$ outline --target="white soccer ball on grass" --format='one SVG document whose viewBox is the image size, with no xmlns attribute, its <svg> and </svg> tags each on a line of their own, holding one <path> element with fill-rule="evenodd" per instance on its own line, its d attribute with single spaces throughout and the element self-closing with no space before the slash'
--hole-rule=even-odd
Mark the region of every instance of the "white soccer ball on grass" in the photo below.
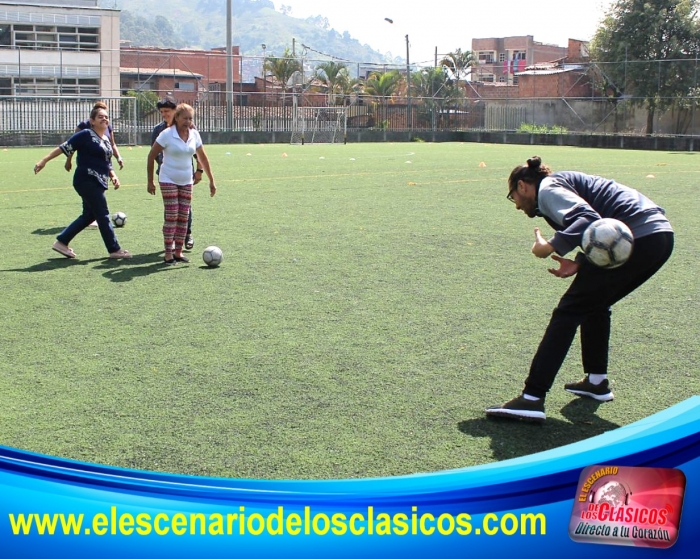
<svg viewBox="0 0 700 559">
<path fill-rule="evenodd" d="M 210 267 L 215 267 L 219 266 L 223 259 L 223 252 L 219 247 L 215 246 L 207 246 L 202 253 L 202 257 L 205 264 Z"/>
<path fill-rule="evenodd" d="M 122 212 L 116 212 L 112 217 L 112 221 L 115 227 L 122 227 L 126 224 L 127 218 L 126 214 Z"/>
</svg>

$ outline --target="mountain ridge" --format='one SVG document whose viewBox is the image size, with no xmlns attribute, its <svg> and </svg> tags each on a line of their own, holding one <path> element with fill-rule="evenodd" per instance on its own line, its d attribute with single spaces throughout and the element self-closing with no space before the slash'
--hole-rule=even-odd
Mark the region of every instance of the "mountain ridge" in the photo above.
<svg viewBox="0 0 700 559">
<path fill-rule="evenodd" d="M 323 53 L 326 57 L 349 62 L 388 64 L 403 62 L 399 56 L 395 60 L 389 53 L 383 54 L 353 38 L 347 31 L 341 33 L 330 27 L 328 19 L 320 15 L 306 18 L 296 18 L 288 14 L 284 6 L 277 12 L 271 0 L 232 0 L 232 44 L 239 47 L 242 55 L 261 56 L 264 51 L 267 56 L 282 55 L 286 47 L 292 50 L 293 38 L 299 50 L 302 44 L 309 45 L 315 53 Z M 222 0 L 169 0 L 166 4 L 156 0 L 99 0 L 100 7 L 121 10 L 120 36 L 134 46 L 172 48 L 199 48 L 207 50 L 226 46 L 226 3 Z"/>
</svg>

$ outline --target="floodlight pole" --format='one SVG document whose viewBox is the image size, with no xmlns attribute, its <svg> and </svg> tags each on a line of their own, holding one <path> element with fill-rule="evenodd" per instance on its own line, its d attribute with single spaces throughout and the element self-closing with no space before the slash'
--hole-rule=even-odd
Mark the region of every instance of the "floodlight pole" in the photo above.
<svg viewBox="0 0 700 559">
<path fill-rule="evenodd" d="M 412 130 L 411 99 L 411 88 L 410 65 L 410 50 L 409 35 L 405 34 L 406 46 L 406 88 L 407 110 L 406 119 L 409 132 Z M 393 25 L 394 22 L 392 18 L 384 18 L 384 20 Z"/>
<path fill-rule="evenodd" d="M 233 70 L 232 66 L 233 62 L 232 57 L 232 4 L 231 0 L 227 0 L 227 4 L 226 27 L 227 29 L 226 36 L 226 119 L 227 131 L 232 131 L 233 127 Z"/>
<path fill-rule="evenodd" d="M 262 43 L 263 57 L 262 71 L 263 79 L 263 113 L 266 119 L 266 81 L 267 83 L 266 76 L 266 44 Z"/>
<path fill-rule="evenodd" d="M 406 41 L 406 68 L 407 90 L 407 121 L 409 132 L 411 131 L 412 127 L 411 102 L 411 81 L 410 72 L 409 49 L 409 36 L 407 33 L 405 37 Z"/>
</svg>

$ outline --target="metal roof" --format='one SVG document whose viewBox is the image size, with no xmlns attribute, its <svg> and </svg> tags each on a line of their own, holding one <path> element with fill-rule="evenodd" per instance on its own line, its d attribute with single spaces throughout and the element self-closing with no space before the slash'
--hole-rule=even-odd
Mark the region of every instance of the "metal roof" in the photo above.
<svg viewBox="0 0 700 559">
<path fill-rule="evenodd" d="M 526 67 L 526 69 L 520 72 L 515 72 L 515 75 L 519 76 L 526 75 L 549 75 L 565 73 L 584 69 L 584 65 L 572 64 L 557 65 L 549 64 L 540 64 Z"/>
<path fill-rule="evenodd" d="M 203 75 L 189 71 L 178 69 L 139 68 L 128 68 L 122 67 L 120 70 L 120 74 L 125 74 L 144 75 L 166 77 L 185 77 L 196 78 L 198 79 L 203 77 Z"/>
</svg>

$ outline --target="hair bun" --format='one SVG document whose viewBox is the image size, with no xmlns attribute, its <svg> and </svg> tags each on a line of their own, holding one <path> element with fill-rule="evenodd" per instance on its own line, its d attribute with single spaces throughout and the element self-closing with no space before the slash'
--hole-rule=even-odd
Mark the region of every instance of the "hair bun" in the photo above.
<svg viewBox="0 0 700 559">
<path fill-rule="evenodd" d="M 527 162 L 527 166 L 530 168 L 535 169 L 539 169 L 541 165 L 542 161 L 540 157 L 538 156 L 532 156 L 534 157 L 528 159 Z"/>
</svg>

